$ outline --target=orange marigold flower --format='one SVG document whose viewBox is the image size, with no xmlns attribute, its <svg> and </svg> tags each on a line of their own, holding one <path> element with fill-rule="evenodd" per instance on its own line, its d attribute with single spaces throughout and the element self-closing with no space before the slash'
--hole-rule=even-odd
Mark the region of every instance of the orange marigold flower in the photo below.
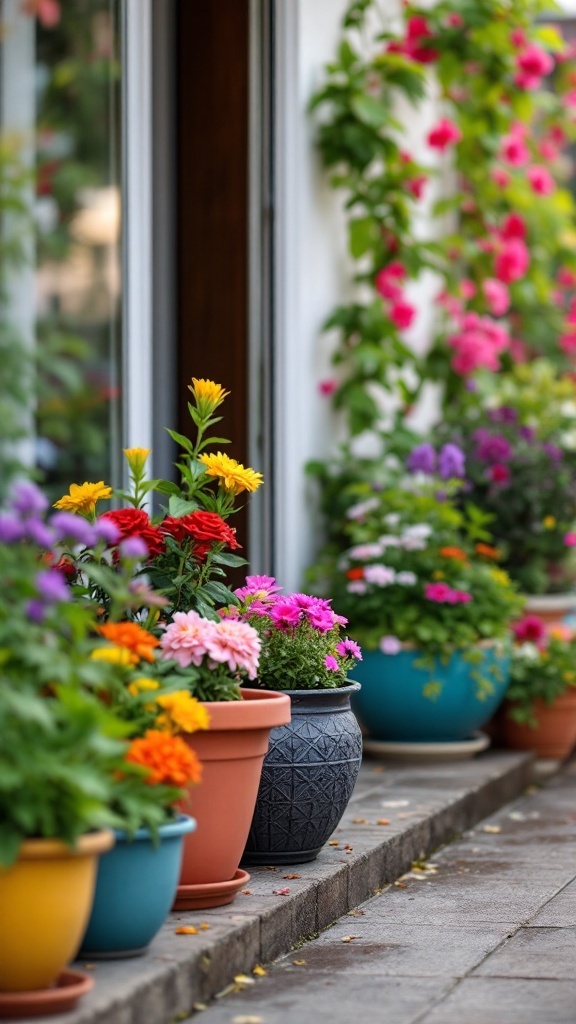
<svg viewBox="0 0 576 1024">
<path fill-rule="evenodd" d="M 497 548 L 484 543 L 477 543 L 475 547 L 476 553 L 480 556 L 491 559 L 498 560 L 501 556 L 501 552 Z"/>
<path fill-rule="evenodd" d="M 348 579 L 353 580 L 361 580 L 364 576 L 364 569 L 361 567 L 356 567 L 348 570 L 345 574 Z"/>
<path fill-rule="evenodd" d="M 159 644 L 159 640 L 138 624 L 131 622 L 122 622 L 118 623 L 106 623 L 98 627 L 98 631 L 108 640 L 119 646 L 127 649 L 130 653 L 130 664 L 135 665 L 142 659 L 151 662 L 155 659 L 151 651 Z"/>
<path fill-rule="evenodd" d="M 148 730 L 144 737 L 133 739 L 126 755 L 126 761 L 142 766 L 149 771 L 146 781 L 149 785 L 165 784 L 172 786 L 181 787 L 189 783 L 199 783 L 201 776 L 201 765 L 194 751 L 190 749 L 184 740 L 167 732 Z"/>
<path fill-rule="evenodd" d="M 468 561 L 468 557 L 465 551 L 458 547 L 454 546 L 447 546 L 440 549 L 439 554 L 444 557 L 464 562 Z"/>
</svg>

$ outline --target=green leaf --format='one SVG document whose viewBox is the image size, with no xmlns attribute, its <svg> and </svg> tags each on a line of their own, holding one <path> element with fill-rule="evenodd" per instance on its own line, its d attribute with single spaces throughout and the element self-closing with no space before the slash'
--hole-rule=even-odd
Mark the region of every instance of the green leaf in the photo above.
<svg viewBox="0 0 576 1024">
<path fill-rule="evenodd" d="M 364 255 L 373 243 L 374 239 L 374 219 L 369 216 L 352 220 L 349 224 L 349 246 L 350 252 L 353 258 L 357 259 Z"/>
<path fill-rule="evenodd" d="M 380 128 L 389 120 L 390 114 L 388 107 L 384 105 L 381 101 L 371 96 L 362 94 L 358 94 L 352 100 L 350 105 L 352 110 L 361 122 L 373 128 Z"/>
<path fill-rule="evenodd" d="M 180 518 L 197 510 L 199 506 L 196 502 L 186 500 L 176 495 L 171 495 L 169 501 L 169 515 L 176 518 Z"/>
<path fill-rule="evenodd" d="M 247 560 L 239 556 L 226 552 L 222 551 L 213 555 L 211 559 L 211 563 L 219 564 L 231 567 L 239 567 L 247 564 Z"/>
<path fill-rule="evenodd" d="M 169 428 L 166 428 L 168 433 L 171 438 L 183 448 L 188 454 L 192 455 L 193 450 L 193 446 L 191 441 L 183 435 Z"/>
</svg>

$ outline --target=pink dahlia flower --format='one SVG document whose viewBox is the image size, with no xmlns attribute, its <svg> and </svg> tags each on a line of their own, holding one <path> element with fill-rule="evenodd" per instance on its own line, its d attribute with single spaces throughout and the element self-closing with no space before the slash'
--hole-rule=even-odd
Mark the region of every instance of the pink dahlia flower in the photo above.
<svg viewBox="0 0 576 1024">
<path fill-rule="evenodd" d="M 506 314 L 510 306 L 510 298 L 509 291 L 505 284 L 495 279 L 488 278 L 482 283 L 483 292 L 491 314 L 495 316 L 502 316 Z"/>
<path fill-rule="evenodd" d="M 207 642 L 207 652 L 210 663 L 222 663 L 227 664 L 231 672 L 245 671 L 251 681 L 257 677 L 259 658 L 261 647 L 261 640 L 256 630 L 248 624 L 234 619 L 228 619 L 213 623 L 213 628 Z"/>
<path fill-rule="evenodd" d="M 191 665 L 200 666 L 208 650 L 208 644 L 209 636 L 213 630 L 215 624 L 202 617 L 195 611 L 176 612 L 173 617 L 173 622 L 167 626 L 160 642 L 163 659 L 174 659 L 183 669 Z"/>
<path fill-rule="evenodd" d="M 519 642 L 532 642 L 538 644 L 545 636 L 546 631 L 544 623 L 539 617 L 533 614 L 528 614 L 516 623 L 513 628 L 515 639 Z"/>
</svg>

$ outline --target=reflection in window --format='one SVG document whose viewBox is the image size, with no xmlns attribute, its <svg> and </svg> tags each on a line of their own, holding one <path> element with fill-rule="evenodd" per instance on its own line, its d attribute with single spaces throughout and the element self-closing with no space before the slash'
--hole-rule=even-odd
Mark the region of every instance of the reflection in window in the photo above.
<svg viewBox="0 0 576 1024">
<path fill-rule="evenodd" d="M 116 453 L 120 451 L 120 259 L 119 0 L 0 0 L 0 117 L 2 149 L 20 176 L 15 206 L 4 188 L 0 191 L 0 220 L 5 249 L 12 234 L 17 242 L 3 268 L 4 313 L 0 328 L 12 333 L 31 354 L 39 370 L 37 397 L 23 414 L 34 440 L 26 455 L 40 468 L 51 493 L 58 497 L 72 481 L 117 479 Z"/>
</svg>

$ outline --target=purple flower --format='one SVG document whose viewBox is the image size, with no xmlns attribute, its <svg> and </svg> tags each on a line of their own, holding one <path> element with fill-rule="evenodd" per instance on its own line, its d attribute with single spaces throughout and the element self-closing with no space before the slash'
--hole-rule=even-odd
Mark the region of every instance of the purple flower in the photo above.
<svg viewBox="0 0 576 1024">
<path fill-rule="evenodd" d="M 121 532 L 114 522 L 104 516 L 100 516 L 96 521 L 94 525 L 94 529 L 97 539 L 102 541 L 106 544 L 112 546 L 117 544 L 121 537 Z"/>
<path fill-rule="evenodd" d="M 11 544 L 22 539 L 24 532 L 23 524 L 15 517 L 8 513 L 0 513 L 0 542 L 6 544 Z"/>
<path fill-rule="evenodd" d="M 563 457 L 563 453 L 561 449 L 556 445 L 550 442 L 544 442 L 542 446 L 543 451 L 555 462 L 560 462 Z"/>
<path fill-rule="evenodd" d="M 362 654 L 361 649 L 357 643 L 349 638 L 347 636 L 345 639 L 339 642 L 336 646 L 337 653 L 344 657 L 349 656 L 362 661 Z"/>
<path fill-rule="evenodd" d="M 504 463 L 510 459 L 512 452 L 511 447 L 506 438 L 501 435 L 489 435 L 478 442 L 476 454 L 478 458 L 489 463 Z"/>
<path fill-rule="evenodd" d="M 48 549 L 52 547 L 55 541 L 55 536 L 53 531 L 44 523 L 41 520 L 29 519 L 25 523 L 25 530 L 26 536 L 38 546 Z"/>
<path fill-rule="evenodd" d="M 505 406 L 504 406 L 490 410 L 489 415 L 490 420 L 495 423 L 506 423 L 511 424 L 516 422 L 518 417 L 517 412 L 513 407 Z"/>
<path fill-rule="evenodd" d="M 442 479 L 446 480 L 456 478 L 461 479 L 465 477 L 465 455 L 461 448 L 454 444 L 446 443 L 442 448 L 439 454 L 438 464 L 439 474 Z"/>
<path fill-rule="evenodd" d="M 382 652 L 389 655 L 396 655 L 401 649 L 401 642 L 397 636 L 391 635 L 387 635 L 382 637 L 379 643 L 379 647 Z"/>
<path fill-rule="evenodd" d="M 9 496 L 9 504 L 11 508 L 25 516 L 36 516 L 40 515 L 45 511 L 49 504 L 48 500 L 38 486 L 30 481 L 23 480 L 15 483 L 12 487 Z"/>
<path fill-rule="evenodd" d="M 142 560 L 148 557 L 149 553 L 149 547 L 142 538 L 135 536 L 125 538 L 121 543 L 119 549 L 121 556 L 128 559 L 133 559 Z"/>
<path fill-rule="evenodd" d="M 332 671 L 338 671 L 339 667 L 338 663 L 335 657 L 331 655 L 326 655 L 324 664 L 327 670 Z"/>
<path fill-rule="evenodd" d="M 42 622 L 46 613 L 46 607 L 44 603 L 38 599 L 33 599 L 26 605 L 26 613 L 28 618 L 32 621 L 38 623 Z"/>
<path fill-rule="evenodd" d="M 74 541 L 86 547 L 92 547 L 97 539 L 97 534 L 91 524 L 86 521 L 83 517 L 66 511 L 59 511 L 50 517 L 49 521 L 49 525 L 56 533 L 57 539 L 61 541 L 68 540 Z"/>
<path fill-rule="evenodd" d="M 529 441 L 533 441 L 536 437 L 536 433 L 534 429 L 530 427 L 526 426 L 521 426 L 519 432 L 521 437 L 525 440 Z"/>
<path fill-rule="evenodd" d="M 61 572 L 56 569 L 47 569 L 37 575 L 35 580 L 37 589 L 43 601 L 48 603 L 57 602 L 69 601 L 71 597 L 70 591 Z"/>
<path fill-rule="evenodd" d="M 406 464 L 409 471 L 414 473 L 419 472 L 430 474 L 434 473 L 436 466 L 436 453 L 432 445 L 428 443 L 424 443 L 413 449 L 408 458 Z"/>
</svg>

